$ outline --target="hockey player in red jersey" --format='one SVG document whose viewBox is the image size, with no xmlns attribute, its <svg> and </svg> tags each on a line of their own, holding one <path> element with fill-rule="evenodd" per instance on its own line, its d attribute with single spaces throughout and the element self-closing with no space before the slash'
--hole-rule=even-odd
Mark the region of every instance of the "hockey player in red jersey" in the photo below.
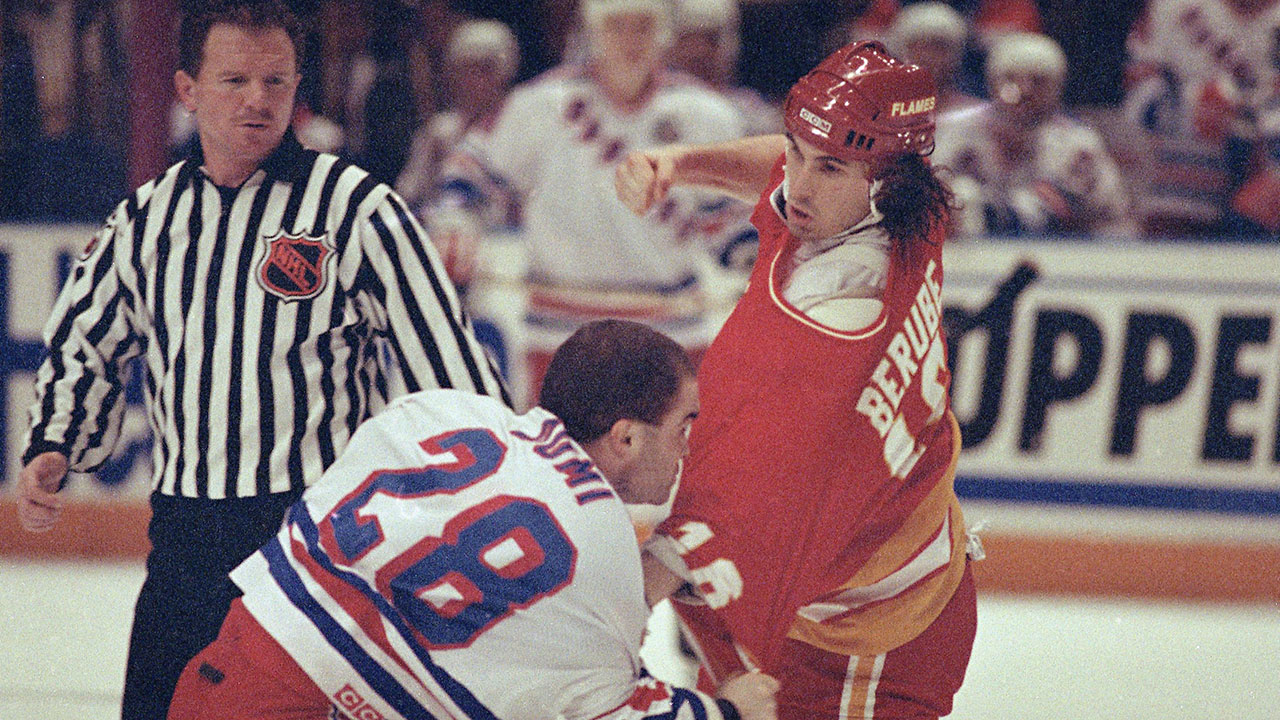
<svg viewBox="0 0 1280 720">
<path fill-rule="evenodd" d="M 673 184 L 707 184 L 739 197 L 758 199 L 753 218 L 762 242 L 749 287 L 710 348 L 699 371 L 703 411 L 692 430 L 690 459 L 671 515 L 647 546 L 652 557 L 688 583 L 704 606 L 676 603 L 712 676 L 740 661 L 780 678 L 779 718 L 840 718 L 937 717 L 949 713 L 968 662 L 975 630 L 976 602 L 968 561 L 968 534 L 952 484 L 960 434 L 950 409 L 945 344 L 940 325 L 943 233 L 952 196 L 926 160 L 933 144 L 936 91 L 927 71 L 893 58 L 878 42 L 858 42 L 840 49 L 794 85 L 784 107 L 787 135 L 758 137 L 715 146 L 679 146 L 628 155 L 614 177 L 620 198 L 636 212 L 647 212 Z"/>
</svg>

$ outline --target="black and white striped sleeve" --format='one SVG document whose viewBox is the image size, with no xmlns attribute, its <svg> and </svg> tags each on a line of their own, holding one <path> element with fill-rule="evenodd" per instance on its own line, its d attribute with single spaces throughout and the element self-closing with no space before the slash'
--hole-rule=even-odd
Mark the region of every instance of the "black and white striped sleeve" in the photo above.
<svg viewBox="0 0 1280 720">
<path fill-rule="evenodd" d="M 30 410 L 30 428 L 23 457 L 24 464 L 42 452 L 57 451 L 67 456 L 74 471 L 91 471 L 107 460 L 119 436 L 125 405 L 124 389 L 126 363 L 142 351 L 131 319 L 132 298 L 121 281 L 116 260 L 122 245 L 128 246 L 129 200 L 119 206 L 74 267 L 57 300 L 43 336 L 50 353 L 37 371 L 35 401 Z"/>
<path fill-rule="evenodd" d="M 397 193 L 372 193 L 368 201 L 375 203 L 370 213 L 361 213 L 351 240 L 360 242 L 363 258 L 359 275 L 373 307 L 369 311 L 374 329 L 388 340 L 393 352 L 406 388 L 410 391 L 433 388 L 449 388 L 467 390 L 500 398 L 510 406 L 511 401 L 501 377 L 476 338 L 454 288 L 430 239 Z"/>
</svg>

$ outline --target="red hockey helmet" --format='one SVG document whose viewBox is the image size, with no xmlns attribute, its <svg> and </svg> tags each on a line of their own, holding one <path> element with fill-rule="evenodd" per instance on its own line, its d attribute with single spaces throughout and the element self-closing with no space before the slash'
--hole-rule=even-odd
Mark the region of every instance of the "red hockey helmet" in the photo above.
<svg viewBox="0 0 1280 720">
<path fill-rule="evenodd" d="M 785 126 L 793 136 L 813 144 L 824 152 L 844 160 L 861 160 L 877 166 L 897 155 L 910 153 L 927 154 L 933 150 L 935 130 L 936 86 L 929 72 L 921 67 L 896 59 L 877 41 L 857 41 L 834 52 L 792 86 L 784 107 Z"/>
</svg>

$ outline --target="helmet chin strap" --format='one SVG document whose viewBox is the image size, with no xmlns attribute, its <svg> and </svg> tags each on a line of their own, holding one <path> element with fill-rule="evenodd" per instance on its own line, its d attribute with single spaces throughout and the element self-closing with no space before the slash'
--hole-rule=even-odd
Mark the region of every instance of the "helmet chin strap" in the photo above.
<svg viewBox="0 0 1280 720">
<path fill-rule="evenodd" d="M 883 185 L 883 180 L 878 179 L 871 182 L 868 187 L 869 210 L 866 215 L 844 230 L 831 237 L 842 237 L 853 233 L 865 227 L 878 223 L 883 217 L 876 204 L 875 197 Z M 789 181 L 784 167 L 784 173 L 780 189 L 784 204 L 788 203 Z"/>
<path fill-rule="evenodd" d="M 865 216 L 843 231 L 833 237 L 842 237 L 851 235 L 865 228 L 880 222 L 883 218 L 883 214 L 879 211 L 875 200 L 875 196 L 883 185 L 883 180 L 875 180 L 870 183 L 868 189 L 869 203 L 868 212 Z"/>
</svg>

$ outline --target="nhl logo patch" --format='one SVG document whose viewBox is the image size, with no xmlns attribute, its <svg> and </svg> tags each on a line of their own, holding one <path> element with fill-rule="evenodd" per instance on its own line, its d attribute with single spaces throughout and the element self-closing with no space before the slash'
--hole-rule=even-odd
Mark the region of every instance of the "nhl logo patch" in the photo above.
<svg viewBox="0 0 1280 720">
<path fill-rule="evenodd" d="M 318 295 L 328 283 L 327 270 L 328 260 L 333 253 L 326 236 L 312 237 L 288 235 L 283 233 L 266 240 L 267 249 L 256 273 L 259 284 L 268 292 L 286 300 L 310 299 Z"/>
</svg>

